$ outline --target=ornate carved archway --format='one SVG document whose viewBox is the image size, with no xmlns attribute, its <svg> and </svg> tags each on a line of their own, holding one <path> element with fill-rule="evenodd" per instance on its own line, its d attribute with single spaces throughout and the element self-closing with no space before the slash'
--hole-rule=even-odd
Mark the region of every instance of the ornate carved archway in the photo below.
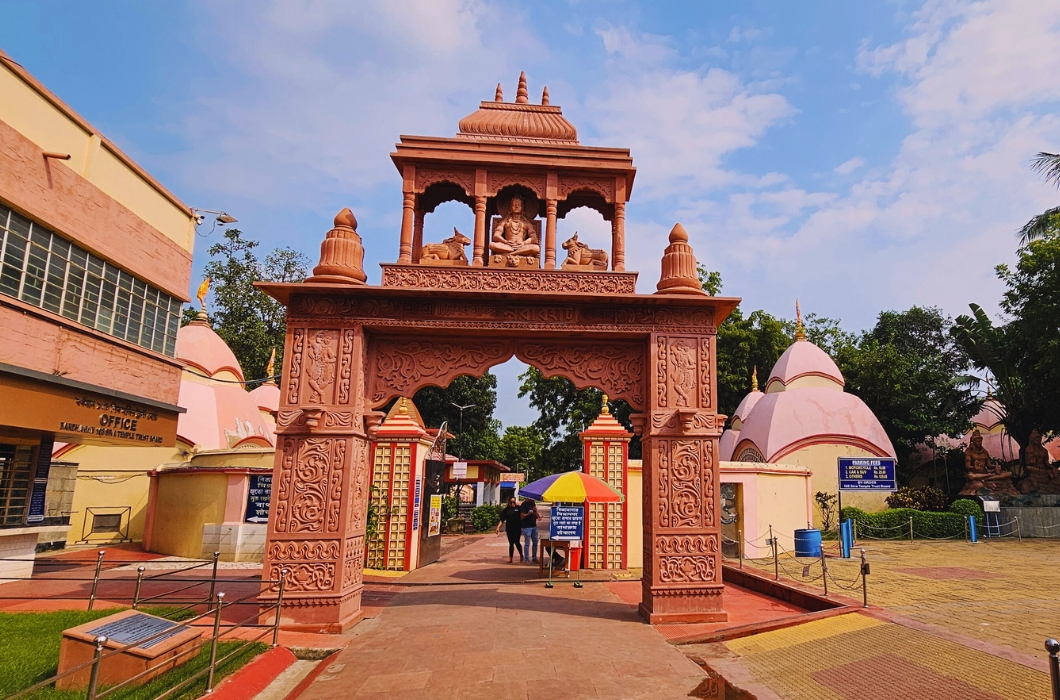
<svg viewBox="0 0 1060 700">
<path fill-rule="evenodd" d="M 403 228 L 399 257 L 405 264 L 383 264 L 382 286 L 366 286 L 361 243 L 351 211 L 343 210 L 321 246 L 321 262 L 307 283 L 259 285 L 288 308 L 286 346 L 277 430 L 278 441 L 263 579 L 277 581 L 281 569 L 289 570 L 282 624 L 291 629 L 341 631 L 359 619 L 369 474 L 369 439 L 381 416 L 375 409 L 397 395 L 410 396 L 423 385 L 447 385 L 456 375 L 477 375 L 515 356 L 548 374 L 568 377 L 579 387 L 595 386 L 635 407 L 634 426 L 642 441 L 644 465 L 643 505 L 644 559 L 641 613 L 652 621 L 723 621 L 717 447 L 724 419 L 716 413 L 715 330 L 740 300 L 706 296 L 698 282 L 694 257 L 683 228 L 675 225 L 662 261 L 662 276 L 655 295 L 635 294 L 636 272 L 408 265 L 409 231 Z M 265 598 L 275 593 L 266 582 Z"/>
</svg>

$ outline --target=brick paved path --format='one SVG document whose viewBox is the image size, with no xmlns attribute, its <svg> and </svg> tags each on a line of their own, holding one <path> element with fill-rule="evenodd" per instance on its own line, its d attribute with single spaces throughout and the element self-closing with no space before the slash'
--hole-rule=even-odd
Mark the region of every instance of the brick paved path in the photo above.
<svg viewBox="0 0 1060 700">
<path fill-rule="evenodd" d="M 502 538 L 485 537 L 450 554 L 445 560 L 406 577 L 401 581 L 462 580 L 466 584 L 407 587 L 375 619 L 356 626 L 351 643 L 299 700 L 342 698 L 434 699 L 461 698 L 548 700 L 583 698 L 686 698 L 706 678 L 701 670 L 636 615 L 635 610 L 603 583 L 590 583 L 578 590 L 566 581 L 549 590 L 538 583 L 476 584 L 475 580 L 510 580 L 536 573 L 536 567 L 507 566 L 507 547 Z"/>
</svg>

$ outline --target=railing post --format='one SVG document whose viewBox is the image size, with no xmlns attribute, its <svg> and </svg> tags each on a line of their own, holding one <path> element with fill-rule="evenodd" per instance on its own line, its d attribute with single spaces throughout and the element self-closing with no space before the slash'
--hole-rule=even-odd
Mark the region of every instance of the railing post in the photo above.
<svg viewBox="0 0 1060 700">
<path fill-rule="evenodd" d="M 208 600 L 211 602 L 214 600 L 218 566 L 218 563 L 220 552 L 216 550 L 213 554 L 213 565 L 211 582 Z"/>
<path fill-rule="evenodd" d="M 828 577 L 827 566 L 823 545 L 821 551 L 821 556 L 820 556 L 822 568 L 822 577 L 824 584 L 824 596 L 828 598 Z"/>
<path fill-rule="evenodd" d="M 739 560 L 739 568 L 742 569 L 743 567 L 743 544 L 742 529 L 738 529 L 737 547 Z"/>
<path fill-rule="evenodd" d="M 777 543 L 772 528 L 771 524 L 769 525 L 770 539 L 770 543 L 772 548 L 775 572 L 775 580 L 779 580 L 779 567 L 777 549 Z"/>
<path fill-rule="evenodd" d="M 221 592 L 216 594 L 216 605 L 214 617 L 214 628 L 212 637 L 208 675 L 205 693 L 212 692 L 214 678 L 221 619 L 221 615 L 223 607 L 224 593 Z"/>
<path fill-rule="evenodd" d="M 1060 652 L 1060 642 L 1052 638 L 1048 638 L 1045 643 L 1045 647 L 1049 655 L 1049 661 L 1052 696 L 1052 700 L 1060 700 L 1060 659 L 1058 659 L 1058 652 Z"/>
<path fill-rule="evenodd" d="M 1020 524 L 1018 518 L 1018 516 L 1014 516 L 1017 528 L 1018 541 L 1022 544 L 1022 538 Z"/>
<path fill-rule="evenodd" d="M 913 522 L 913 518 L 914 517 L 910 516 L 909 521 L 909 535 L 910 543 L 913 543 L 914 539 Z"/>
<path fill-rule="evenodd" d="M 145 568 L 144 566 L 139 566 L 137 569 L 137 578 L 132 607 L 133 610 L 137 610 L 138 608 Z"/>
<path fill-rule="evenodd" d="M 89 599 L 88 606 L 89 611 L 93 611 L 94 602 L 96 597 L 98 584 L 103 560 L 105 554 L 105 550 L 100 550 L 98 553 L 94 576 Z"/>
<path fill-rule="evenodd" d="M 278 638 L 280 629 L 281 613 L 285 584 L 285 580 L 288 570 L 286 569 L 281 569 L 278 590 L 278 594 L 276 606 L 276 611 L 273 632 L 272 647 L 278 646 Z"/>
<path fill-rule="evenodd" d="M 869 575 L 870 571 L 869 565 L 866 560 L 865 549 L 860 549 L 861 565 L 861 573 L 863 584 L 863 607 L 868 608 L 867 595 L 867 575 Z"/>
<path fill-rule="evenodd" d="M 964 520 L 965 540 L 968 541 L 969 537 L 968 517 L 967 519 L 967 516 Z"/>
<path fill-rule="evenodd" d="M 96 637 L 94 641 L 96 646 L 94 654 L 93 664 L 91 668 L 89 682 L 86 696 L 86 700 L 95 700 L 100 669 L 102 653 L 105 645 L 108 640 L 106 636 L 101 635 Z"/>
</svg>

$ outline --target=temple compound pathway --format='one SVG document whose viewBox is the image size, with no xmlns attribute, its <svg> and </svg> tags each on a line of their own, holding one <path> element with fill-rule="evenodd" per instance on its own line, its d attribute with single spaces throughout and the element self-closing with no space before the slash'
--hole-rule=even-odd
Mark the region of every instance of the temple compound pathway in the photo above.
<svg viewBox="0 0 1060 700">
<path fill-rule="evenodd" d="M 1021 542 L 1008 538 L 999 540 L 982 540 L 978 543 L 926 541 L 859 541 L 858 548 L 864 548 L 872 569 L 868 581 L 869 605 L 884 607 L 890 615 L 921 624 L 923 629 L 939 629 L 989 645 L 1008 647 L 1019 655 L 1029 655 L 1039 659 L 1044 670 L 1047 656 L 1042 642 L 1048 637 L 1060 637 L 1060 572 L 1056 569 L 1060 556 L 1060 539 L 1025 539 Z M 810 579 L 821 574 L 816 560 L 793 560 L 790 556 L 781 558 L 781 577 L 800 582 L 804 564 L 810 566 Z M 828 567 L 837 580 L 851 582 L 857 578 L 857 548 L 850 560 L 828 557 Z M 771 561 L 745 562 L 773 575 L 773 565 Z M 859 585 L 853 591 L 832 590 L 852 597 L 861 598 Z"/>
</svg>

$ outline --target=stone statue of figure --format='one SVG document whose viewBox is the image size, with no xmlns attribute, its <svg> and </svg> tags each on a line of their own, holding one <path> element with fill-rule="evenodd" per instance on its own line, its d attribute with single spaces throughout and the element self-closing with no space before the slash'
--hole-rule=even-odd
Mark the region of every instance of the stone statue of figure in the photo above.
<svg viewBox="0 0 1060 700">
<path fill-rule="evenodd" d="M 539 259 L 540 247 L 536 229 L 532 219 L 524 212 L 524 199 L 515 195 L 509 202 L 508 213 L 500 218 L 494 227 L 489 248 L 495 256 L 505 256 L 507 265 L 513 267 L 524 266 L 530 263 L 536 267 Z M 530 259 L 525 261 L 519 259 Z"/>
<path fill-rule="evenodd" d="M 1050 457 L 1047 449 L 1043 446 L 1041 433 L 1036 429 L 1031 432 L 1024 454 L 1025 470 L 1026 477 L 1019 483 L 1021 493 L 1060 493 L 1060 471 L 1050 466 L 1049 461 Z"/>
<path fill-rule="evenodd" d="M 1012 471 L 1002 471 L 1000 466 L 994 464 L 990 455 L 984 447 L 982 435 L 977 428 L 971 435 L 970 444 L 964 451 L 967 483 L 960 495 L 977 495 L 983 488 L 992 493 L 1014 493 L 1014 489 L 1011 483 Z"/>
</svg>

